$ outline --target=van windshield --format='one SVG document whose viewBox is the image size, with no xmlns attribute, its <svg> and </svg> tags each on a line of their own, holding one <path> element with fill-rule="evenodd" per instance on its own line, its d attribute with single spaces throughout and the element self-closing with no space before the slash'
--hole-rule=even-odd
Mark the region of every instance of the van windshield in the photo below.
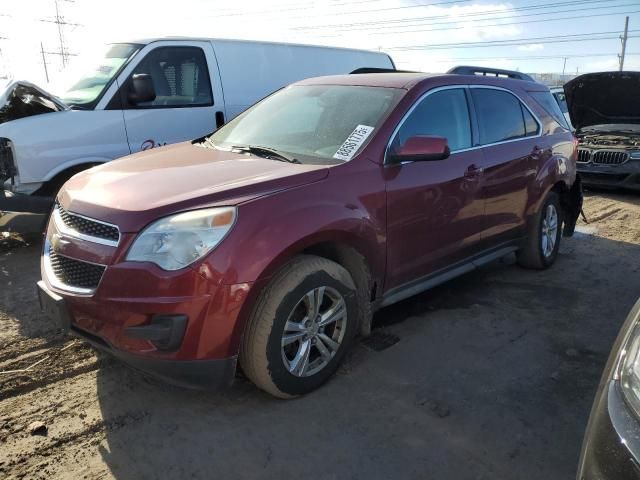
<svg viewBox="0 0 640 480">
<path fill-rule="evenodd" d="M 203 144 L 225 149 L 248 147 L 264 147 L 284 153 L 302 163 L 336 163 L 348 161 L 358 152 L 375 133 L 389 113 L 406 91 L 394 88 L 338 85 L 294 85 L 279 91 L 254 106 L 211 135 Z"/>
<path fill-rule="evenodd" d="M 69 106 L 80 108 L 92 108 L 107 87 L 129 59 L 133 57 L 142 46 L 133 44 L 113 44 L 106 46 L 106 50 L 97 55 L 91 55 L 79 60 L 68 78 L 73 80 L 65 82 L 56 90 L 63 92 L 59 97 Z"/>
</svg>

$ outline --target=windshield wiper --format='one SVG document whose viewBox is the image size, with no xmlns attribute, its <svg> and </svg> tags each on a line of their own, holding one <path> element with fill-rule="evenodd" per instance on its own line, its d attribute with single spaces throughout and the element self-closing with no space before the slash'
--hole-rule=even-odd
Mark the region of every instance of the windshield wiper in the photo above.
<svg viewBox="0 0 640 480">
<path fill-rule="evenodd" d="M 249 145 L 245 146 L 232 146 L 230 150 L 237 150 L 242 152 L 246 152 L 252 154 L 266 158 L 292 163 L 300 164 L 301 162 L 297 159 L 293 157 L 288 156 L 277 150 L 272 148 L 260 146 L 254 146 Z"/>
</svg>

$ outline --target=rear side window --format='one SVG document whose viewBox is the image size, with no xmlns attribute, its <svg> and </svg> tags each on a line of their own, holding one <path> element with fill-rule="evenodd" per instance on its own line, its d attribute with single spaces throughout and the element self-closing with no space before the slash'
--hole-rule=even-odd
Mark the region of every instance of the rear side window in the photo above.
<svg viewBox="0 0 640 480">
<path fill-rule="evenodd" d="M 479 124 L 480 144 L 488 144 L 517 139 L 537 134 L 539 128 L 537 122 L 517 97 L 506 91 L 482 88 L 473 88 L 471 90 Z"/>
<path fill-rule="evenodd" d="M 557 99 L 548 91 L 545 92 L 539 91 L 537 92 L 528 92 L 531 97 L 550 115 L 562 126 L 567 129 L 571 129 L 567 123 Z M 563 103 L 566 109 L 566 104 L 564 94 L 562 94 L 561 102 Z"/>
<path fill-rule="evenodd" d="M 157 107 L 155 108 L 208 106 L 213 105 L 213 101 L 207 65 L 204 53 L 199 47 L 160 47 L 150 51 L 135 69 L 132 75 L 142 73 L 149 74 L 153 82 L 156 94 L 155 100 L 138 104 L 130 108 L 142 108 Z"/>
<path fill-rule="evenodd" d="M 410 137 L 420 135 L 428 135 L 441 136 L 447 138 L 450 149 L 454 151 L 472 147 L 472 141 L 469 111 L 465 93 L 463 89 L 447 89 L 430 94 L 419 103 L 402 124 L 393 143 L 400 146 Z"/>
</svg>

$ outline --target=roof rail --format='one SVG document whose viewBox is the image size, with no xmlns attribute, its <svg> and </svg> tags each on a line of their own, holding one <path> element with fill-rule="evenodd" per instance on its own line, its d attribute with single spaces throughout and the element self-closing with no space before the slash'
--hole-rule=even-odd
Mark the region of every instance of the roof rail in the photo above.
<svg viewBox="0 0 640 480">
<path fill-rule="evenodd" d="M 457 66 L 450 69 L 447 73 L 452 74 L 473 75 L 503 77 L 534 82 L 536 81 L 529 75 L 515 71 L 491 68 L 471 66 Z"/>
<path fill-rule="evenodd" d="M 385 68 L 365 67 L 361 67 L 350 72 L 350 74 L 357 74 L 380 73 L 418 73 L 416 72 L 404 70 L 400 70 Z"/>
</svg>

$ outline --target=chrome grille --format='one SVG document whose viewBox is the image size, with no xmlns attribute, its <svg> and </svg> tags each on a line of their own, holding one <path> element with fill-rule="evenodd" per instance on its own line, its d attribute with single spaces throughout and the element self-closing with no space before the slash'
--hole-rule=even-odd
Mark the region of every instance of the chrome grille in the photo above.
<svg viewBox="0 0 640 480">
<path fill-rule="evenodd" d="M 76 288 L 89 289 L 94 290 L 98 285 L 106 268 L 107 267 L 69 258 L 58 254 L 49 246 L 49 259 L 52 273 L 61 284 Z"/>
<path fill-rule="evenodd" d="M 590 161 L 591 153 L 589 150 L 582 149 L 578 149 L 578 159 L 577 161 L 581 163 L 587 163 Z"/>
<path fill-rule="evenodd" d="M 117 244 L 120 237 L 119 229 L 115 226 L 111 225 L 76 214 L 69 212 L 63 208 L 60 204 L 56 204 L 56 210 L 59 218 L 63 225 L 67 230 L 71 230 L 70 234 L 77 233 L 89 237 L 102 240 L 109 244 Z"/>
<path fill-rule="evenodd" d="M 629 156 L 628 152 L 620 151 L 612 151 L 602 150 L 600 151 L 594 151 L 592 155 L 592 162 L 597 164 L 614 165 L 618 165 L 624 163 L 628 160 Z"/>
</svg>

